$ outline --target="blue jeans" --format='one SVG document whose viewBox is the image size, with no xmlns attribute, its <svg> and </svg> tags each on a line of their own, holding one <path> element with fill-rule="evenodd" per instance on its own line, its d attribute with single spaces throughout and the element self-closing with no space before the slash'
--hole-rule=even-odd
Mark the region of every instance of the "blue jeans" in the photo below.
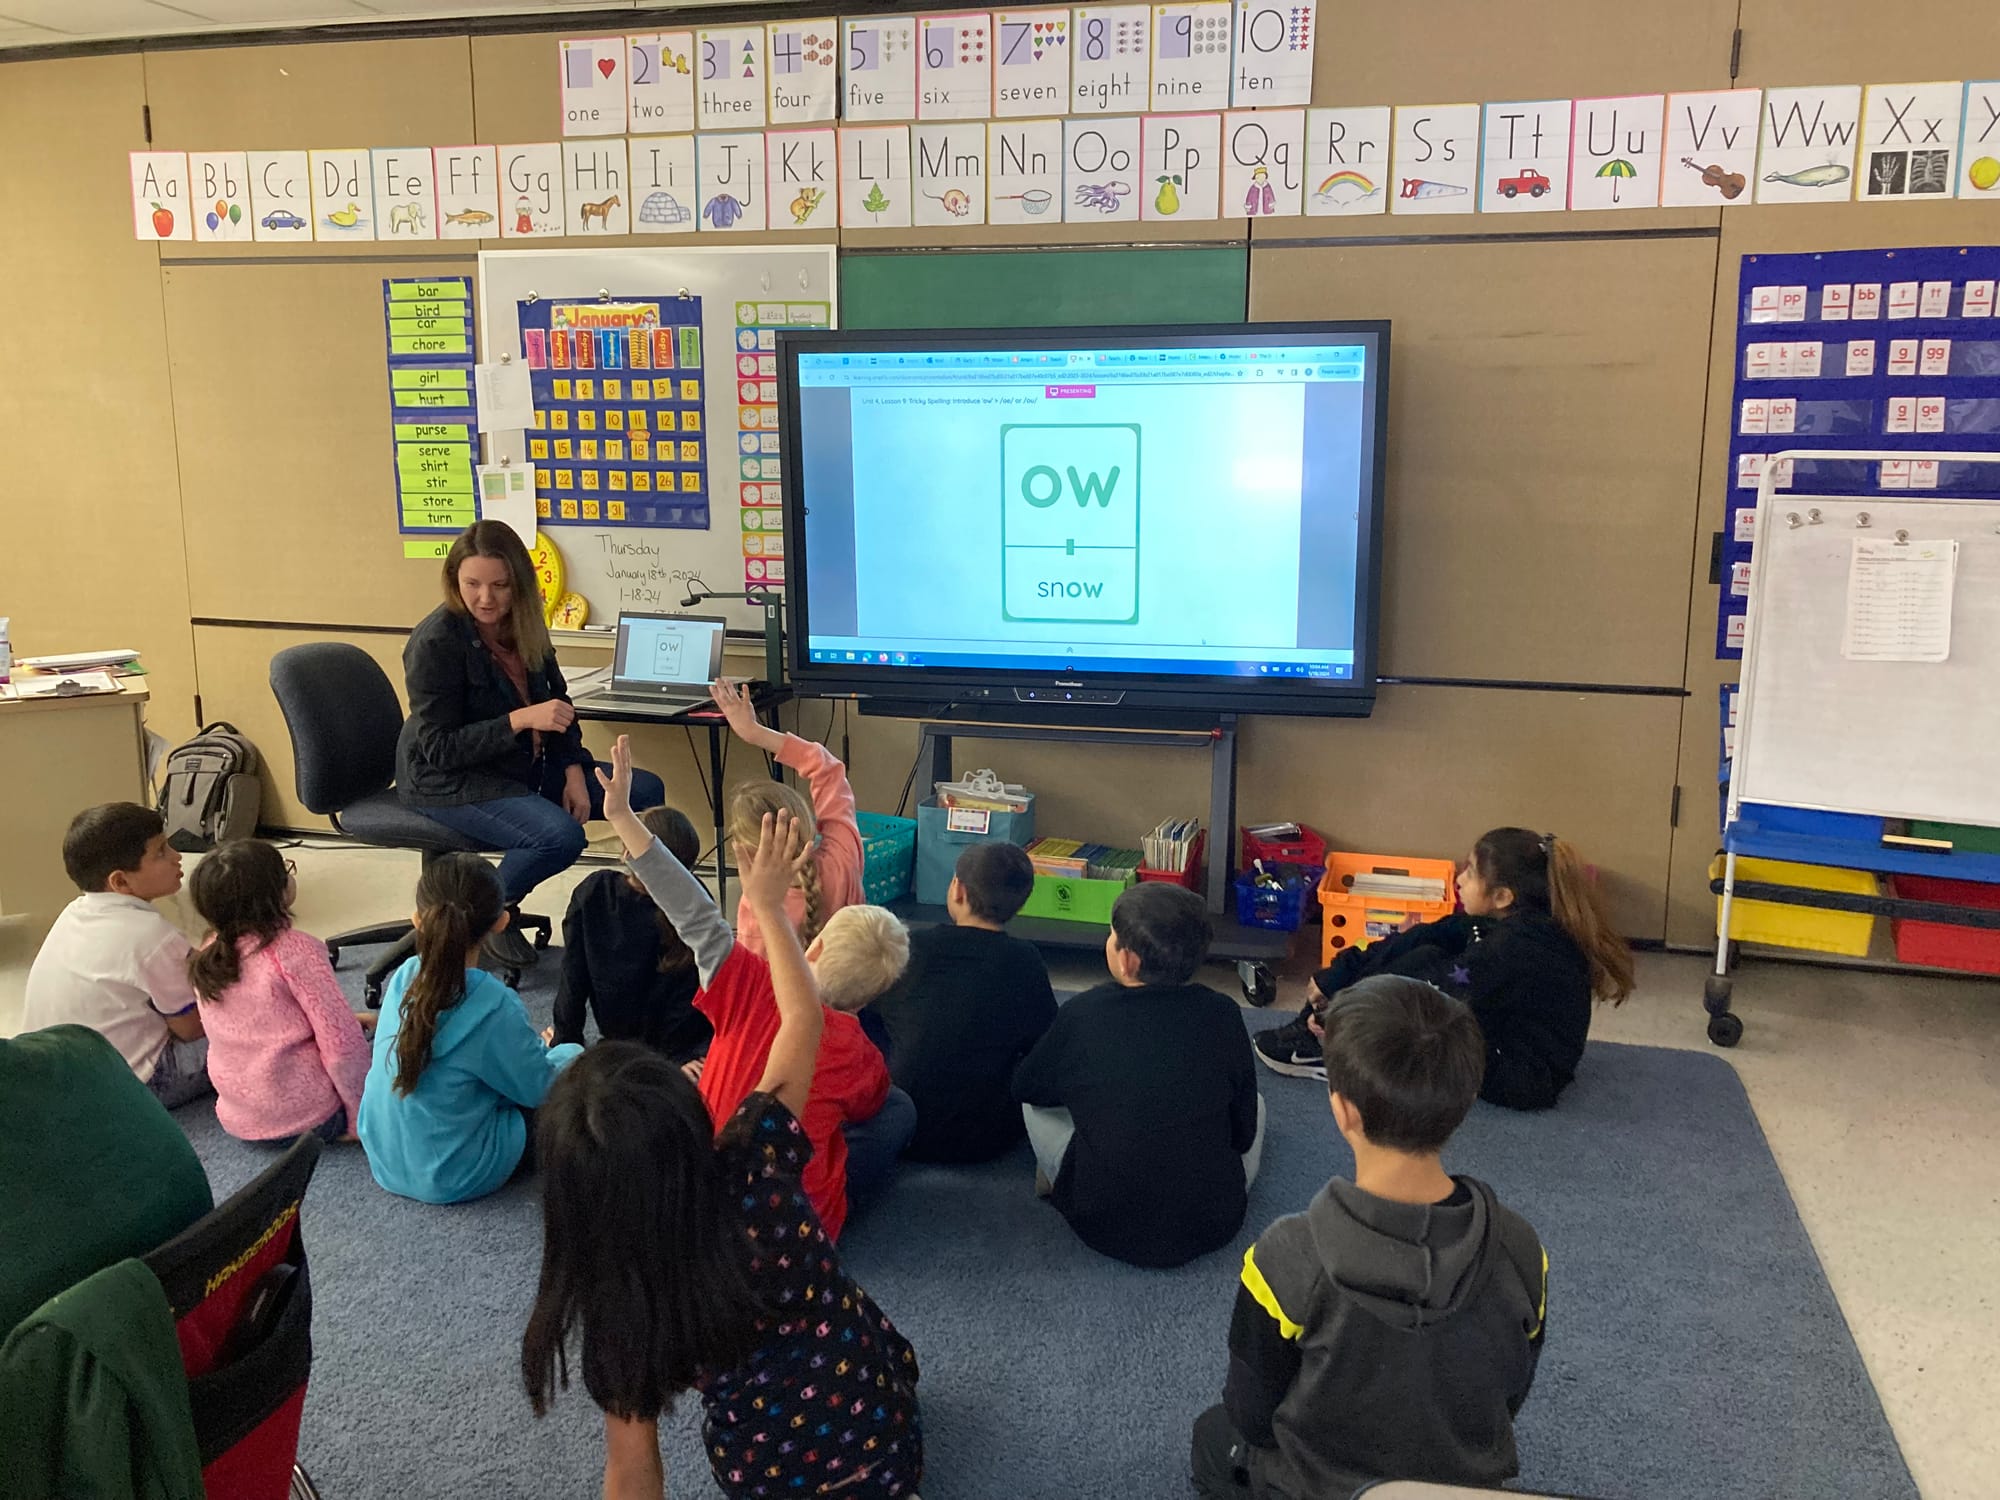
<svg viewBox="0 0 2000 1500">
<path fill-rule="evenodd" d="M 842 1128 L 848 1150 L 846 1177 L 850 1205 L 864 1201 L 886 1185 L 901 1152 L 912 1137 L 917 1123 L 916 1105 L 905 1091 L 892 1085 L 879 1112 L 868 1119 L 848 1122 Z"/>
<path fill-rule="evenodd" d="M 205 1037 L 186 1040 L 171 1037 L 146 1085 L 167 1109 L 175 1109 L 213 1091 L 206 1069 L 208 1042 Z"/>
<path fill-rule="evenodd" d="M 427 807 L 420 810 L 427 816 L 483 846 L 505 852 L 498 869 L 507 905 L 518 905 L 537 885 L 567 869 L 584 851 L 586 840 L 583 828 L 560 804 L 566 772 L 546 771 L 540 793 L 453 806 Z M 634 769 L 631 802 L 636 811 L 664 804 L 664 784 L 656 774 Z M 603 789 L 587 768 L 585 774 L 593 819 L 603 817 Z"/>
</svg>

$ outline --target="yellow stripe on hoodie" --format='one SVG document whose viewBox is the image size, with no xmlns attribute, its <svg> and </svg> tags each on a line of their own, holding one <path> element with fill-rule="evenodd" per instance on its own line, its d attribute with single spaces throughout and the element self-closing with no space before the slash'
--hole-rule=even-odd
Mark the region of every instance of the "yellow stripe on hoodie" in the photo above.
<svg viewBox="0 0 2000 1500">
<path fill-rule="evenodd" d="M 1241 1282 L 1256 1302 L 1276 1323 L 1282 1336 L 1287 1339 L 1298 1341 L 1305 1331 L 1303 1325 L 1288 1318 L 1255 1260 L 1255 1245 L 1245 1250 Z"/>
</svg>

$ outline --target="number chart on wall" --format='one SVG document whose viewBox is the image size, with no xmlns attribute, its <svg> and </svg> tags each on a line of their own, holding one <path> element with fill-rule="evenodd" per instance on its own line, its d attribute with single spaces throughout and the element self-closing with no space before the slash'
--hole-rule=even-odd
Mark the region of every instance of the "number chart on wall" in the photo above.
<svg viewBox="0 0 2000 1500">
<path fill-rule="evenodd" d="M 710 519 L 700 298 L 691 296 L 634 297 L 606 295 L 591 300 L 523 299 L 517 310 L 521 357 L 530 369 L 536 428 L 528 437 L 528 452 L 538 474 L 537 518 L 555 527 L 570 524 L 707 529 Z"/>
<path fill-rule="evenodd" d="M 1737 358 L 1717 639 L 1717 657 L 1737 660 L 1742 654 L 1756 519 L 1756 493 L 1768 456 L 1790 448 L 1889 450 L 1909 456 L 1885 461 L 1799 461 L 1794 472 L 1777 476 L 1779 488 L 1802 497 L 1937 490 L 1988 497 L 2000 489 L 2000 466 L 1944 463 L 1927 453 L 2000 451 L 2000 320 L 1994 316 L 2000 247 L 1945 247 L 1742 257 Z"/>
<path fill-rule="evenodd" d="M 479 517 L 473 480 L 477 453 L 470 278 L 385 279 L 383 286 L 399 527 L 407 558 L 442 557 L 456 534 Z"/>
</svg>

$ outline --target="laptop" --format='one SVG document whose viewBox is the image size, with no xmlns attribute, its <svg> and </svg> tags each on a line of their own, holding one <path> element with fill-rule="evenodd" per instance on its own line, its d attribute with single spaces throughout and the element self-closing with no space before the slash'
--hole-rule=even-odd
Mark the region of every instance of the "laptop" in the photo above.
<svg viewBox="0 0 2000 1500">
<path fill-rule="evenodd" d="M 726 625 L 724 617 L 620 613 L 617 623 L 612 673 L 609 685 L 587 696 L 592 701 L 656 708 L 667 715 L 710 703 L 709 685 L 721 675 Z"/>
</svg>

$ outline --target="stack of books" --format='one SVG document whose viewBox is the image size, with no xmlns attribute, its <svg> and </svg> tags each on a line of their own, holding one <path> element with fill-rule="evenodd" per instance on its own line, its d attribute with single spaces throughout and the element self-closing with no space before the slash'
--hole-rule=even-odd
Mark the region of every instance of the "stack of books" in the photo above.
<svg viewBox="0 0 2000 1500">
<path fill-rule="evenodd" d="M 1140 850 L 1115 848 L 1076 840 L 1041 836 L 1025 847 L 1038 874 L 1074 879 L 1114 880 L 1129 884 L 1134 882 L 1142 858 Z"/>
<path fill-rule="evenodd" d="M 1365 873 L 1352 876 L 1349 890 L 1352 896 L 1432 902 L 1445 900 L 1447 882 L 1441 879 L 1379 873 Z"/>
</svg>

